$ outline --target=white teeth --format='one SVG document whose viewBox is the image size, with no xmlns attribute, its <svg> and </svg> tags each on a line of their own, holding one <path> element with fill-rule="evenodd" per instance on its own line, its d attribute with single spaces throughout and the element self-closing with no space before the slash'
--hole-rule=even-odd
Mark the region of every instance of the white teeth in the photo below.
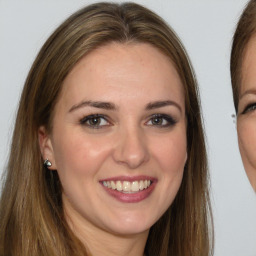
<svg viewBox="0 0 256 256">
<path fill-rule="evenodd" d="M 136 192 L 143 190 L 147 188 L 151 185 L 151 181 L 149 180 L 140 180 L 136 181 L 131 181 L 133 182 L 125 181 L 104 181 L 102 182 L 103 186 L 104 186 L 111 189 L 121 191 L 125 193 L 129 193 Z"/>
<path fill-rule="evenodd" d="M 116 185 L 114 181 L 111 181 L 111 187 L 112 189 L 116 189 Z"/>
<path fill-rule="evenodd" d="M 138 181 L 133 181 L 131 185 L 131 191 L 135 192 L 139 191 L 139 188 Z"/>
<path fill-rule="evenodd" d="M 116 188 L 118 191 L 122 191 L 123 187 L 121 181 L 117 181 L 116 184 Z"/>
<path fill-rule="evenodd" d="M 127 181 L 124 181 L 123 184 L 123 191 L 128 192 L 130 191 L 131 183 Z"/>
<path fill-rule="evenodd" d="M 141 180 L 139 183 L 139 190 L 143 190 L 144 188 L 144 181 Z"/>
</svg>

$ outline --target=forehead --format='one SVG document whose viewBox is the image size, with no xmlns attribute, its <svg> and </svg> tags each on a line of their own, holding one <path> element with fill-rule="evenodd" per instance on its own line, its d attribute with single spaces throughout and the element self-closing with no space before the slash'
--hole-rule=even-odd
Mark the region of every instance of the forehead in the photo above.
<svg viewBox="0 0 256 256">
<path fill-rule="evenodd" d="M 172 91 L 178 97 L 183 100 L 184 95 L 182 83 L 175 67 L 169 57 L 165 55 L 152 45 L 143 43 L 129 43 L 124 44 L 118 43 L 110 43 L 91 52 L 80 60 L 71 71 L 63 82 L 62 96 L 71 95 L 74 99 L 81 97 L 84 93 L 84 97 L 109 97 L 109 100 L 116 95 L 116 92 L 123 93 L 127 96 L 135 96 L 139 94 L 139 91 L 144 93 L 145 100 L 148 95 L 161 94 Z"/>
<path fill-rule="evenodd" d="M 253 35 L 251 39 L 249 41 L 245 49 L 243 58 L 242 63 L 242 71 L 241 84 L 239 92 L 239 95 L 243 94 L 246 90 L 251 89 L 252 89 L 253 86 L 256 90 L 256 35 Z"/>
</svg>

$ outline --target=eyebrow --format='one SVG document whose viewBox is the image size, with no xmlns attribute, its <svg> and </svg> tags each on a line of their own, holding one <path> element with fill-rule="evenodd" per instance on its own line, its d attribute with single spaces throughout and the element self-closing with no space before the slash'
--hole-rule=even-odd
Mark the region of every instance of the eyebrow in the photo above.
<svg viewBox="0 0 256 256">
<path fill-rule="evenodd" d="M 70 108 L 69 112 L 71 112 L 77 109 L 88 106 L 91 107 L 103 109 L 110 110 L 115 110 L 118 108 L 115 105 L 115 104 L 108 102 L 92 101 L 82 101 L 82 102 L 75 105 Z"/>
<path fill-rule="evenodd" d="M 170 106 L 176 106 L 180 111 L 181 113 L 182 111 L 181 106 L 175 102 L 173 101 L 167 100 L 165 101 L 157 101 L 148 103 L 146 107 L 146 110 L 150 110 L 163 107 Z"/>
<path fill-rule="evenodd" d="M 75 110 L 83 107 L 87 107 L 87 106 L 101 109 L 110 110 L 116 110 L 118 109 L 116 105 L 112 103 L 108 102 L 94 101 L 83 101 L 79 103 L 75 105 L 74 105 L 70 108 L 69 112 L 71 112 Z M 151 102 L 147 104 L 145 109 L 147 110 L 151 110 L 168 106 L 175 106 L 182 112 L 180 105 L 173 101 L 167 100 L 165 101 L 159 101 Z"/>
<path fill-rule="evenodd" d="M 254 89 L 248 89 L 250 90 L 246 90 L 239 98 L 239 100 L 243 98 L 245 96 L 249 94 L 255 94 L 256 96 L 256 90 Z"/>
</svg>

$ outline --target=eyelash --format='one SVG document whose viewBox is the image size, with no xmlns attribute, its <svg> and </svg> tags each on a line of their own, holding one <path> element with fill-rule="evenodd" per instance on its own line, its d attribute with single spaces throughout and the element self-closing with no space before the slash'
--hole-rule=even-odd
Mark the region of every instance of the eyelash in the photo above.
<svg viewBox="0 0 256 256">
<path fill-rule="evenodd" d="M 83 125 L 84 125 L 92 129 L 100 129 L 106 126 L 110 126 L 112 124 L 111 123 L 105 115 L 97 114 L 93 114 L 84 117 L 80 120 L 80 124 Z M 169 115 L 165 114 L 155 114 L 149 117 L 151 118 L 145 123 L 148 124 L 150 126 L 155 126 L 158 128 L 165 128 L 169 127 L 174 126 L 177 122 L 174 118 Z M 100 122 L 104 121 L 108 124 L 101 125 L 103 124 L 98 124 L 97 121 Z M 153 122 L 161 120 L 160 121 L 160 124 L 153 123 Z M 95 119 L 96 123 L 89 123 L 94 121 Z M 151 122 L 151 124 L 148 123 Z"/>
<path fill-rule="evenodd" d="M 245 114 L 251 111 L 252 111 L 256 110 L 256 103 L 250 103 L 252 104 L 248 104 L 243 111 L 242 114 Z"/>
<path fill-rule="evenodd" d="M 94 114 L 86 116 L 80 120 L 80 124 L 83 125 L 88 126 L 90 128 L 95 129 L 99 129 L 105 126 L 108 126 L 112 124 L 108 121 L 108 120 L 106 116 L 98 114 Z M 94 120 L 99 120 L 97 121 L 101 120 L 101 121 L 103 120 L 108 123 L 103 125 L 88 123 L 91 121 L 93 121 Z"/>
<path fill-rule="evenodd" d="M 157 119 L 161 119 L 163 123 L 164 122 L 166 121 L 166 124 L 151 124 L 151 126 L 156 126 L 160 128 L 164 128 L 174 126 L 177 122 L 174 118 L 169 115 L 165 114 L 155 114 L 153 115 L 152 115 L 147 123 L 150 121 L 152 122 L 155 118 L 155 120 Z"/>
</svg>

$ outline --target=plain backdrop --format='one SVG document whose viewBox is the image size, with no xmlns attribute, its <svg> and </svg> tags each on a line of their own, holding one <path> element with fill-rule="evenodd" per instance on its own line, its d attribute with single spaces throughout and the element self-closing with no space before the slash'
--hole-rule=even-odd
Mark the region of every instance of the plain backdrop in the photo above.
<svg viewBox="0 0 256 256">
<path fill-rule="evenodd" d="M 237 21 L 241 12 L 247 1 L 243 0 L 146 0 L 136 0 L 135 2 L 142 4 L 152 9 L 167 21 L 175 30 L 183 42 L 191 59 L 196 72 L 200 88 L 205 126 L 211 178 L 211 191 L 215 228 L 215 256 L 256 256 L 256 197 L 246 177 L 240 157 L 237 143 L 236 124 L 232 116 L 235 112 L 232 99 L 229 69 L 229 61 L 232 35 Z M 77 9 L 95 1 L 79 0 L 0 0 L 0 116 L 1 120 L 0 127 L 0 175 L 4 170 L 9 149 L 16 110 L 22 88 L 29 69 L 38 51 L 46 39 L 61 22 Z"/>
</svg>

